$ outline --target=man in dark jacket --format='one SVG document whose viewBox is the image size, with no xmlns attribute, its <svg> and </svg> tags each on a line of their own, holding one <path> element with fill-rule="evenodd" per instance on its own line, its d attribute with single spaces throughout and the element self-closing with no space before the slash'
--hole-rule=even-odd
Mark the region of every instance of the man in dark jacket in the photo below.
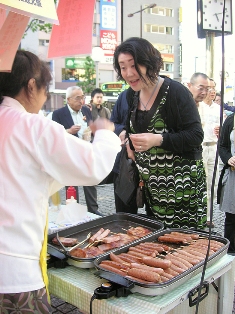
<svg viewBox="0 0 235 314">
<path fill-rule="evenodd" d="M 67 89 L 66 94 L 66 98 L 67 104 L 65 107 L 58 109 L 53 112 L 52 119 L 53 120 L 63 125 L 67 132 L 77 137 L 82 139 L 82 136 L 84 131 L 92 120 L 91 111 L 87 106 L 83 106 L 85 97 L 81 88 L 77 86 L 73 86 L 68 88 Z M 97 191 L 96 186 L 83 186 L 87 207 L 89 212 L 103 216 L 98 210 L 97 197 Z M 78 187 L 75 187 L 77 194 L 77 200 L 78 198 Z"/>
</svg>

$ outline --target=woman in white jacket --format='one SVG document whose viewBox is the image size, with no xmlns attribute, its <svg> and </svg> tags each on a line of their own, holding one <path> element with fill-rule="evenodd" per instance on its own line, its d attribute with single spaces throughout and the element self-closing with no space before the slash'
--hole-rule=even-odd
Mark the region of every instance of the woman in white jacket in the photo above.
<svg viewBox="0 0 235 314">
<path fill-rule="evenodd" d="M 51 75 L 47 65 L 35 55 L 26 51 L 17 51 L 11 73 L 0 73 L 0 214 L 0 308 L 2 312 L 10 312 L 17 308 L 28 313 L 50 313 L 50 307 L 45 287 L 47 282 L 45 257 L 46 247 L 45 240 L 47 232 L 46 227 L 48 197 L 66 185 L 96 185 L 106 177 L 112 169 L 116 156 L 120 149 L 120 139 L 113 133 L 114 128 L 112 123 L 104 119 L 99 119 L 90 126 L 95 135 L 93 143 L 81 140 L 67 133 L 61 125 L 38 114 L 47 97 Z"/>
</svg>

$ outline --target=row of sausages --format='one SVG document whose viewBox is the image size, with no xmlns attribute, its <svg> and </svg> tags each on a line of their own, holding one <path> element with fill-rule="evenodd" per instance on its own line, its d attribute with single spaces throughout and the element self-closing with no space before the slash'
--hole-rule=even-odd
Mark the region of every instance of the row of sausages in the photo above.
<svg viewBox="0 0 235 314">
<path fill-rule="evenodd" d="M 98 266 L 102 268 L 138 282 L 147 284 L 165 282 L 186 271 L 204 260 L 207 252 L 208 243 L 208 239 L 199 239 L 197 240 L 191 240 L 189 245 L 177 248 L 173 248 L 163 243 L 155 242 L 143 242 L 135 246 L 131 246 L 126 253 L 122 253 L 117 255 L 113 253 L 109 253 L 110 260 L 103 260 Z M 224 244 L 215 240 L 210 240 L 210 248 L 209 255 L 213 254 L 220 249 Z M 177 242 L 172 242 L 166 241 L 169 243 L 175 243 Z"/>
</svg>

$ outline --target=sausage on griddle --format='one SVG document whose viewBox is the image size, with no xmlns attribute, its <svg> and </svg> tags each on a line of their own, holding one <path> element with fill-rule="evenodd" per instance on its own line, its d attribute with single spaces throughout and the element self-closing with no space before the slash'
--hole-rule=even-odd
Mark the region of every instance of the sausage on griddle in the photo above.
<svg viewBox="0 0 235 314">
<path fill-rule="evenodd" d="M 157 273 L 135 268 L 130 268 L 132 269 L 127 270 L 127 275 L 132 276 L 136 278 L 137 278 L 148 281 L 149 282 L 159 282 L 160 280 L 160 275 Z"/>
<path fill-rule="evenodd" d="M 150 266 L 160 268 L 166 269 L 170 267 L 172 264 L 173 263 L 169 260 L 164 260 L 159 258 L 155 258 L 147 256 L 146 256 L 142 258 L 142 262 L 147 265 Z"/>
</svg>

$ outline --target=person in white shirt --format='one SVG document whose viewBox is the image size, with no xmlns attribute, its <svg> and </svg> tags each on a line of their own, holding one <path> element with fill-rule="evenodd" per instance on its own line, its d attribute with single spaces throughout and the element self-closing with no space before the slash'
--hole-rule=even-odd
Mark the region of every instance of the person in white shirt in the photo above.
<svg viewBox="0 0 235 314">
<path fill-rule="evenodd" d="M 216 92 L 216 85 L 214 79 L 209 79 L 209 89 L 206 97 L 203 101 L 199 103 L 199 112 L 201 119 L 204 133 L 203 148 L 203 160 L 206 173 L 207 185 L 207 196 L 208 194 L 207 203 L 207 224 L 209 227 L 210 221 L 211 193 L 211 188 L 213 175 L 216 156 L 218 136 L 219 136 L 220 122 L 220 106 L 212 100 L 216 99 L 215 98 Z M 216 203 L 216 193 L 218 185 L 219 173 L 219 165 L 217 168 L 215 180 L 213 204 Z M 214 225 L 212 222 L 212 228 Z"/>
<path fill-rule="evenodd" d="M 46 266 L 47 214 L 48 197 L 66 185 L 96 185 L 106 177 L 112 169 L 117 154 L 120 150 L 121 140 L 115 135 L 113 123 L 105 119 L 99 119 L 89 125 L 95 135 L 93 143 L 81 140 L 70 134 L 59 124 L 38 114 L 46 100 L 50 82 L 52 77 L 47 65 L 31 52 L 25 51 L 17 51 L 11 73 L 0 72 L 0 149 L 1 153 L 0 164 L 0 300 L 1 313 L 15 312 L 16 308 L 22 313 L 50 313 L 50 306 L 46 292 L 47 282 Z"/>
</svg>

